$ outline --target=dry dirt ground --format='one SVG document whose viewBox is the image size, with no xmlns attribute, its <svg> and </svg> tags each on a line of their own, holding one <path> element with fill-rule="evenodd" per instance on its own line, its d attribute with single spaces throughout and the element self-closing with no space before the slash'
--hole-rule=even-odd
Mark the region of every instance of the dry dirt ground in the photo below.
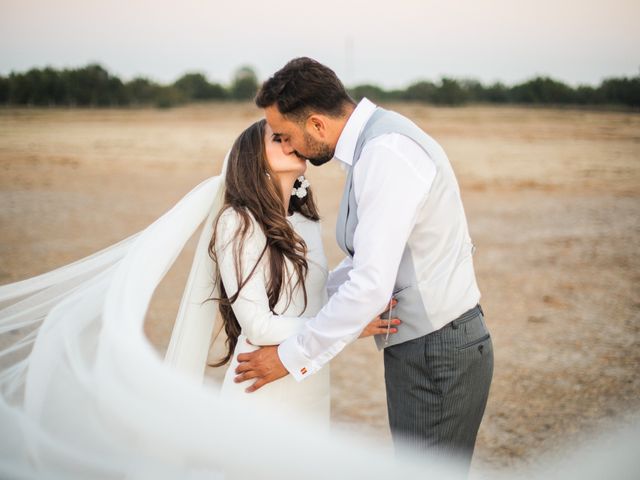
<svg viewBox="0 0 640 480">
<path fill-rule="evenodd" d="M 486 414 L 479 434 L 475 464 L 499 468 L 535 462 L 541 452 L 562 451 L 595 433 L 640 416 L 640 114 L 541 109 L 471 107 L 451 109 L 411 105 L 389 105 L 412 118 L 444 146 L 459 178 L 472 236 L 478 248 L 475 258 L 483 305 L 495 346 L 495 373 Z M 217 173 L 223 156 L 235 136 L 260 113 L 249 104 L 196 105 L 169 110 L 66 110 L 0 109 L 0 284 L 19 280 L 80 258 L 145 227 L 202 180 Z M 381 356 L 369 338 L 351 345 L 331 363 L 333 420 L 337 427 L 362 432 L 389 446 Z M 159 352 L 164 353 L 194 249 L 193 238 L 156 292 L 144 330 Z M 321 205 L 326 253 L 332 266 L 342 259 L 333 239 L 335 218 L 344 178 L 342 170 L 331 164 L 320 168 L 310 167 L 307 173 Z"/>
</svg>

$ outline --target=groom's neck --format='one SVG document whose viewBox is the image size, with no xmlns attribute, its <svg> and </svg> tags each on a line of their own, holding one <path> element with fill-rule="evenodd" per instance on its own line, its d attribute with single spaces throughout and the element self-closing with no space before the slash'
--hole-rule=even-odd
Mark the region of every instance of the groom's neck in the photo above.
<svg viewBox="0 0 640 480">
<path fill-rule="evenodd" d="M 332 143 L 334 148 L 335 148 L 340 137 L 349 119 L 353 113 L 357 105 L 351 103 L 347 103 L 344 108 L 344 114 L 336 119 L 336 127 L 335 132 L 336 130 L 337 135 L 335 139 Z"/>
</svg>

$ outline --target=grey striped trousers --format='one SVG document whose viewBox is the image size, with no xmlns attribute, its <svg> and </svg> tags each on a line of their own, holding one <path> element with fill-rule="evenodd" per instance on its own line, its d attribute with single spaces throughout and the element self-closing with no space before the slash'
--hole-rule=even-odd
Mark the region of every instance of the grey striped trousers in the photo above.
<svg viewBox="0 0 640 480">
<path fill-rule="evenodd" d="M 440 456 L 455 457 L 463 469 L 468 469 L 472 457 L 478 430 L 484 413 L 493 372 L 493 347 L 481 307 L 478 305 L 439 330 L 419 338 L 388 347 L 384 351 L 385 380 L 390 427 L 395 446 L 405 445 Z"/>
</svg>

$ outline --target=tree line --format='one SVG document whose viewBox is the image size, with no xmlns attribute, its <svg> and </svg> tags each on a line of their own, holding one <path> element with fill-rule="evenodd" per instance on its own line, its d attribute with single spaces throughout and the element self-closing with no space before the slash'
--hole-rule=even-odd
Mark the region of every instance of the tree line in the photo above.
<svg viewBox="0 0 640 480">
<path fill-rule="evenodd" d="M 475 80 L 460 80 L 444 77 L 437 83 L 426 81 L 419 81 L 402 90 L 386 90 L 374 85 L 360 85 L 350 91 L 355 98 L 365 97 L 380 101 L 415 101 L 441 105 L 461 105 L 472 103 L 543 105 L 582 105 L 621 106 L 635 108 L 640 107 L 640 76 L 628 78 L 624 77 L 604 79 L 597 87 L 585 85 L 573 87 L 548 77 L 537 77 L 519 84 L 508 86 L 499 82 L 486 86 Z"/>
<path fill-rule="evenodd" d="M 154 105 L 158 107 L 169 107 L 195 101 L 245 101 L 253 98 L 259 86 L 257 75 L 251 67 L 246 66 L 237 69 L 229 86 L 209 81 L 203 73 L 194 72 L 186 74 L 170 84 L 163 85 L 143 77 L 138 77 L 126 82 L 111 74 L 99 64 L 91 64 L 81 68 L 57 70 L 49 67 L 41 69 L 35 68 L 23 73 L 11 73 L 7 76 L 0 76 L 0 105 L 63 106 L 90 106 L 97 107 Z M 420 102 L 441 105 L 459 105 L 477 103 L 543 105 L 587 105 L 618 106 L 640 108 L 640 75 L 633 77 L 606 78 L 597 86 L 582 85 L 574 87 L 548 77 L 539 77 L 511 86 L 500 83 L 485 85 L 475 80 L 444 78 L 437 82 L 418 81 L 403 89 L 388 90 L 372 84 L 359 85 L 349 89 L 350 94 L 357 100 L 365 96 L 375 101 L 399 101 Z"/>
<path fill-rule="evenodd" d="M 111 74 L 99 64 L 91 64 L 81 68 L 58 70 L 49 67 L 41 69 L 35 68 L 23 73 L 12 73 L 7 76 L 0 76 L 0 105 L 67 106 L 81 106 L 104 107 L 154 105 L 160 107 L 169 107 L 195 101 L 230 100 L 247 100 L 254 97 L 258 88 L 257 76 L 251 67 L 241 67 L 235 73 L 231 84 L 227 86 L 210 81 L 201 73 L 187 73 L 169 85 L 163 85 L 143 77 L 138 77 L 126 82 Z"/>
</svg>

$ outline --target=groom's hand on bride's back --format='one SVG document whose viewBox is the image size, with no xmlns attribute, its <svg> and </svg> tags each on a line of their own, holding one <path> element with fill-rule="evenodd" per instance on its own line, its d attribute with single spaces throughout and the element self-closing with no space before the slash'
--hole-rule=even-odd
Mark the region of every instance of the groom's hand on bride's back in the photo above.
<svg viewBox="0 0 640 480">
<path fill-rule="evenodd" d="M 238 383 L 253 379 L 257 380 L 245 390 L 248 394 L 267 384 L 285 376 L 289 373 L 281 362 L 277 352 L 277 346 L 264 346 L 252 352 L 240 354 L 237 357 L 239 364 L 234 372 L 238 375 L 233 380 Z"/>
<path fill-rule="evenodd" d="M 390 318 L 383 319 L 381 316 L 389 311 L 389 307 L 388 307 L 372 320 L 363 330 L 359 336 L 359 338 L 363 338 L 375 335 L 380 335 L 393 334 L 397 333 L 397 327 L 401 322 L 401 320 L 397 318 Z M 392 307 L 396 307 L 397 300 L 393 299 L 392 303 Z"/>
<path fill-rule="evenodd" d="M 264 346 L 252 352 L 244 353 L 238 355 L 237 359 L 239 363 L 235 371 L 236 375 L 234 382 L 239 383 L 254 379 L 254 383 L 245 390 L 248 393 L 254 392 L 265 385 L 281 378 L 289 374 L 279 358 L 277 351 L 278 346 Z M 393 334 L 397 332 L 397 327 L 401 322 L 399 318 L 383 319 L 382 316 L 389 311 L 388 307 L 376 317 L 364 328 L 359 337 L 361 338 L 378 334 Z M 397 305 L 397 300 L 393 299 L 392 306 Z"/>
</svg>

